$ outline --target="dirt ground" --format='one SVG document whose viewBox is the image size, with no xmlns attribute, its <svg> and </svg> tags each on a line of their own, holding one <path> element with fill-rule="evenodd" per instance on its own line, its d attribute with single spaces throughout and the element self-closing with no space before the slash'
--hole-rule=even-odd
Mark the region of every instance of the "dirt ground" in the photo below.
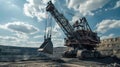
<svg viewBox="0 0 120 67">
<path fill-rule="evenodd" d="M 8 62 L 0 62 L 0 67 L 120 67 L 120 60 L 114 59 L 116 58 L 106 57 L 108 58 L 96 59 L 92 59 L 80 60 L 76 58 L 58 58 L 44 59 L 40 60 L 42 59 L 36 59 L 32 60 L 34 59 L 30 60 L 24 61 Z"/>
</svg>

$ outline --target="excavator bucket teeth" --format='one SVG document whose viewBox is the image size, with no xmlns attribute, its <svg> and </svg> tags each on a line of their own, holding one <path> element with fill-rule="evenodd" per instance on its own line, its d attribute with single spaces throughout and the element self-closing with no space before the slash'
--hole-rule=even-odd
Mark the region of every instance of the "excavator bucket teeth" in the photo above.
<svg viewBox="0 0 120 67">
<path fill-rule="evenodd" d="M 51 40 L 51 38 L 47 38 L 47 40 L 46 38 L 40 47 L 39 47 L 38 51 L 41 52 L 48 53 L 49 54 L 53 54 L 53 44 Z"/>
</svg>

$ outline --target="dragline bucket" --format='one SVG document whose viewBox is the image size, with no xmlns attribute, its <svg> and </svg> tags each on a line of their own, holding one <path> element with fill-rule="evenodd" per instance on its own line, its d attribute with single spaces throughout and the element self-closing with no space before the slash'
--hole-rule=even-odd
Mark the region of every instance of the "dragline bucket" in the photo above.
<svg viewBox="0 0 120 67">
<path fill-rule="evenodd" d="M 39 48 L 38 51 L 41 52 L 48 53 L 49 54 L 53 54 L 53 44 L 51 40 L 51 38 L 46 38 L 42 44 Z"/>
</svg>

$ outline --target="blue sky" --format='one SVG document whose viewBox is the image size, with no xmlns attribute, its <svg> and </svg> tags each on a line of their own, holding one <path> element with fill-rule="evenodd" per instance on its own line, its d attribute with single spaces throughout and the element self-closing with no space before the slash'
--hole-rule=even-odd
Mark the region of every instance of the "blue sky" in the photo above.
<svg viewBox="0 0 120 67">
<path fill-rule="evenodd" d="M 32 47 L 39 47 L 43 41 L 44 32 L 45 24 L 47 17 L 46 16 L 50 13 L 46 13 L 45 9 L 46 5 L 49 0 L 0 0 L 0 40 L 0 45 L 9 45 L 13 46 Z M 120 0 L 51 0 L 55 5 L 59 11 L 60 12 L 64 14 L 64 15 L 69 21 L 72 24 L 78 19 L 83 16 L 87 18 L 89 24 L 93 31 L 96 31 L 101 38 L 102 39 L 120 36 Z M 59 46 L 63 46 L 64 40 L 65 35 L 53 19 L 51 22 L 52 22 L 52 39 L 54 46 L 55 47 Z"/>
</svg>

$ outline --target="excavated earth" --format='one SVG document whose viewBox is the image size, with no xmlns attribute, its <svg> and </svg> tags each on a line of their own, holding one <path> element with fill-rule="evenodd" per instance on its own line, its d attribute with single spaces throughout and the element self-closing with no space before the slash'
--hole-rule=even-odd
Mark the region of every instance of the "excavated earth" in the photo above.
<svg viewBox="0 0 120 67">
<path fill-rule="evenodd" d="M 71 59 L 65 58 L 57 59 L 59 58 L 55 59 L 56 58 L 52 59 L 48 59 L 40 60 L 41 59 L 37 60 L 39 59 L 35 60 L 24 61 L 10 62 L 2 62 L 0 63 L 0 67 L 120 67 L 119 63 L 116 63 L 119 61 L 114 61 L 114 59 L 112 58 L 105 58 L 100 60 L 96 59 L 83 60 L 79 60 L 75 58 L 69 58 Z"/>
<path fill-rule="evenodd" d="M 98 46 L 97 50 L 101 52 L 100 53 L 104 56 L 106 57 L 100 58 L 85 59 L 71 58 L 62 58 L 62 56 L 61 56 L 64 51 L 68 49 L 65 47 L 60 47 L 54 48 L 54 52 L 53 55 L 44 54 L 47 56 L 41 57 L 34 57 L 34 58 L 32 57 L 28 60 L 17 61 L 11 62 L 0 62 L 0 67 L 120 67 L 120 38 L 117 38 L 117 40 L 114 38 L 110 39 L 103 40 L 102 39 L 101 44 L 98 44 L 101 46 Z"/>
</svg>

